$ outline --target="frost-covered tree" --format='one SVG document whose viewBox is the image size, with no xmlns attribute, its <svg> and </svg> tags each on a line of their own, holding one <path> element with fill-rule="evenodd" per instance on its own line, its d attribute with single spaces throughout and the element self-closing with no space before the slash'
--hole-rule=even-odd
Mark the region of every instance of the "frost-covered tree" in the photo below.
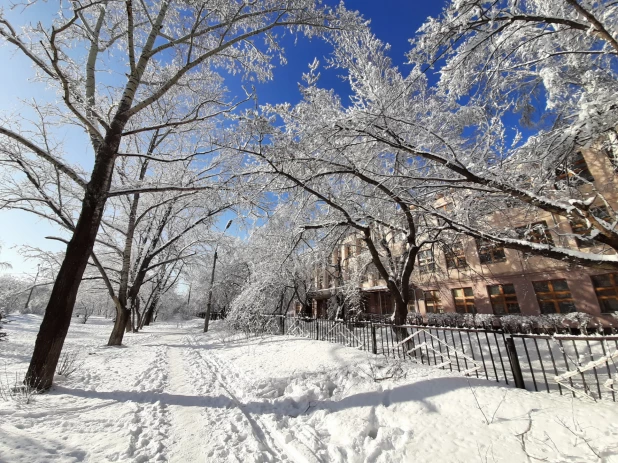
<svg viewBox="0 0 618 463">
<path fill-rule="evenodd" d="M 605 2 L 555 1 L 544 2 L 476 1 L 451 2 L 439 19 L 429 21 L 421 30 L 409 55 L 413 70 L 406 76 L 394 67 L 385 56 L 386 47 L 368 34 L 363 40 L 345 33 L 338 38 L 339 47 L 332 64 L 346 70 L 354 92 L 350 107 L 330 106 L 339 114 L 329 120 L 331 137 L 346 138 L 349 145 L 379 144 L 402 158 L 404 164 L 415 162 L 420 165 L 415 174 L 407 173 L 409 180 L 422 181 L 422 191 L 452 195 L 457 205 L 452 214 L 441 213 L 418 195 L 409 203 L 446 222 L 451 228 L 473 236 L 498 241 L 511 248 L 587 266 L 614 269 L 618 266 L 616 216 L 609 200 L 573 167 L 578 151 L 585 148 L 603 149 L 615 141 L 613 131 L 618 122 L 614 97 L 616 85 L 616 6 Z M 587 238 L 603 244 L 609 252 L 573 250 L 565 245 L 535 242 L 507 227 L 491 228 L 483 218 L 507 205 L 523 209 L 522 217 L 536 210 L 584 223 L 589 231 Z M 434 89 L 426 85 L 426 74 L 433 71 L 432 65 L 440 72 L 440 82 Z M 516 115 L 521 115 L 519 130 L 513 127 Z M 598 206 L 606 206 L 607 214 L 600 213 Z"/>
<path fill-rule="evenodd" d="M 317 254 L 312 252 L 311 244 L 306 241 L 297 225 L 296 217 L 298 209 L 293 202 L 282 201 L 270 216 L 268 222 L 254 230 L 247 243 L 243 248 L 245 257 L 244 262 L 240 260 L 235 271 L 241 271 L 239 275 L 244 281 L 231 303 L 228 318 L 231 323 L 238 328 L 251 328 L 252 324 L 264 322 L 260 315 L 285 315 L 295 301 L 300 302 L 307 311 L 310 306 L 309 292 L 314 288 L 313 283 L 317 261 Z"/>
<path fill-rule="evenodd" d="M 8 262 L 6 262 L 0 261 L 0 270 L 3 270 L 12 268 L 11 264 Z M 0 243 L 0 254 L 2 250 L 2 243 Z"/>
<path fill-rule="evenodd" d="M 314 35 L 331 28 L 356 27 L 358 18 L 341 8 L 336 12 L 311 0 L 264 0 L 252 2 L 220 0 L 190 2 L 165 0 L 140 2 L 111 0 L 106 2 L 63 3 L 53 19 L 20 28 L 10 23 L 3 14 L 0 18 L 0 37 L 32 62 L 38 79 L 57 92 L 58 104 L 44 108 L 43 118 L 59 125 L 74 125 L 83 129 L 90 140 L 93 168 L 86 177 L 65 162 L 57 147 L 40 144 L 27 133 L 29 127 L 4 121 L 0 127 L 1 145 L 13 158 L 25 163 L 44 161 L 52 165 L 61 176 L 83 189 L 76 222 L 67 247 L 66 256 L 58 272 L 27 375 L 28 383 L 43 389 L 49 389 L 68 328 L 80 281 L 92 251 L 108 198 L 112 195 L 127 194 L 146 189 L 142 184 L 112 191 L 111 183 L 117 158 L 133 153 L 126 137 L 164 129 L 177 130 L 189 127 L 199 131 L 199 122 L 210 119 L 233 104 L 222 92 L 220 69 L 262 80 L 271 78 L 272 56 L 283 52 L 277 43 L 276 30 L 289 30 Z M 167 114 L 148 117 L 148 111 L 167 99 L 174 102 Z M 113 79 L 104 78 L 101 73 L 109 69 L 115 71 Z M 197 189 L 200 185 L 175 185 L 171 188 Z M 148 191 L 166 190 L 162 185 L 150 185 Z M 266 40 L 266 47 L 255 44 L 257 38 Z"/>
<path fill-rule="evenodd" d="M 214 283 L 212 287 L 211 306 L 213 312 L 224 315 L 228 313 L 232 302 L 242 290 L 249 276 L 249 272 L 252 249 L 246 242 L 236 237 L 219 232 L 219 236 L 214 236 L 203 244 L 207 249 L 201 258 L 192 260 L 183 277 L 185 284 L 189 285 L 188 299 L 187 303 L 194 314 L 205 314 L 208 302 L 214 257 L 214 248 L 217 247 L 218 257 L 215 269 Z"/>
<path fill-rule="evenodd" d="M 280 107 L 271 111 L 286 117 L 287 131 L 298 135 L 287 142 L 296 149 L 300 137 L 309 148 L 298 155 L 290 151 L 287 157 L 303 168 L 304 179 L 330 176 L 343 186 L 345 177 L 374 187 L 375 192 L 388 188 L 401 199 L 400 204 L 434 218 L 436 224 L 459 233 L 497 241 L 510 248 L 586 266 L 615 269 L 618 265 L 616 215 L 611 202 L 572 165 L 578 150 L 614 145 L 613 130 L 618 122 L 612 96 L 616 81 L 616 55 L 612 40 L 616 22 L 615 6 L 596 3 L 584 7 L 570 2 L 469 2 L 453 2 L 441 19 L 428 22 L 409 55 L 413 69 L 406 75 L 396 69 L 387 57 L 388 47 L 370 34 L 337 34 L 335 54 L 329 64 L 345 71 L 353 91 L 350 104 L 345 104 L 331 91 L 318 87 L 317 62 L 307 76 L 309 83 L 303 103 L 294 108 Z M 539 242 L 507 225 L 494 228 L 484 217 L 504 209 L 518 207 L 523 217 L 540 211 L 584 224 L 588 231 L 584 238 L 603 244 L 605 249 L 575 250 L 564 243 Z M 450 195 L 455 206 L 452 211 L 440 211 L 433 206 L 437 194 Z M 427 82 L 428 64 L 437 65 L 442 77 L 438 86 L 432 88 Z M 526 132 L 507 129 L 517 112 L 525 116 Z M 563 69 L 563 85 L 554 79 L 544 79 L 551 67 Z M 284 170 L 293 164 L 288 162 L 268 166 L 274 170 Z M 336 197 L 326 190 L 322 202 L 328 205 Z M 365 154 L 375 165 L 353 162 Z M 535 120 L 532 109 L 543 115 Z M 594 112 L 587 102 L 596 102 Z M 266 153 L 257 137 L 259 150 Z"/>
<path fill-rule="evenodd" d="M 439 20 L 430 20 L 414 41 L 409 57 L 412 70 L 404 75 L 388 59 L 388 47 L 368 31 L 335 34 L 335 52 L 328 64 L 345 71 L 352 90 L 351 102 L 343 102 L 333 91 L 319 87 L 318 61 L 311 65 L 301 104 L 264 108 L 264 113 L 246 113 L 238 143 L 257 161 L 259 173 L 276 178 L 282 191 L 302 190 L 315 213 L 307 215 L 306 229 L 334 229 L 345 227 L 360 235 L 379 273 L 395 298 L 395 321 L 403 322 L 407 308 L 409 281 L 417 254 L 423 247 L 449 243 L 460 232 L 481 239 L 495 240 L 510 248 L 590 267 L 618 269 L 616 215 L 608 199 L 571 165 L 578 149 L 616 144 L 612 133 L 618 122 L 614 97 L 616 85 L 616 5 L 600 2 L 553 1 L 549 2 L 480 1 L 452 1 Z M 576 250 L 561 241 L 557 243 L 537 239 L 534 233 L 522 233 L 505 221 L 495 228 L 487 216 L 515 207 L 523 218 L 539 211 L 584 223 L 589 232 L 585 238 L 604 244 L 601 250 Z M 438 209 L 435 205 L 438 195 L 449 195 L 451 209 Z M 442 78 L 433 88 L 426 78 L 436 65 Z M 522 116 L 520 130 L 508 129 L 517 114 Z M 402 243 L 397 251 L 382 243 Z M 608 216 L 599 212 L 599 205 L 607 206 Z M 285 127 L 274 129 L 279 117 Z"/>
<path fill-rule="evenodd" d="M 366 264 L 372 263 L 381 278 L 385 281 L 394 299 L 393 318 L 399 324 L 404 324 L 412 296 L 410 289 L 410 279 L 419 251 L 441 239 L 442 232 L 447 228 L 438 224 L 421 221 L 422 213 L 410 207 L 418 196 L 415 188 L 422 187 L 424 162 L 396 153 L 388 146 L 373 142 L 368 143 L 356 134 L 350 136 L 341 126 L 348 114 L 337 96 L 331 91 L 318 88 L 317 61 L 306 76 L 307 86 L 302 88 L 303 101 L 294 107 L 283 105 L 265 108 L 262 114 L 247 112 L 241 122 L 241 128 L 237 130 L 238 144 L 258 165 L 249 167 L 255 172 L 272 179 L 270 186 L 292 196 L 298 211 L 294 226 L 305 231 L 321 231 L 320 241 L 326 236 L 336 236 L 339 240 L 350 234 L 356 235 L 361 242 L 362 251 L 368 254 Z M 369 70 L 372 56 L 359 54 L 350 59 L 361 69 Z M 382 55 L 383 63 L 394 80 L 397 72 L 388 70 L 389 61 Z M 342 55 L 360 50 L 340 49 L 336 52 Z M 281 127 L 273 126 L 279 118 L 285 124 Z M 349 37 L 351 44 L 360 37 L 356 34 Z M 360 38 L 372 37 L 368 33 Z M 329 249 L 334 250 L 336 240 Z M 380 42 L 372 38 L 378 47 Z"/>
<path fill-rule="evenodd" d="M 467 146 L 460 146 L 440 127 L 431 127 L 433 138 L 442 138 L 441 151 L 428 151 L 414 138 L 413 118 L 399 115 L 395 119 L 388 110 L 382 125 L 388 129 L 377 137 L 391 146 L 422 157 L 433 164 L 440 164 L 452 173 L 450 183 L 459 182 L 458 188 L 473 187 L 482 190 L 460 198 L 464 208 L 472 206 L 473 215 L 456 214 L 448 218 L 454 227 L 477 237 L 485 234 L 509 247 L 593 267 L 616 268 L 617 239 L 615 202 L 582 173 L 580 150 L 591 148 L 614 163 L 617 154 L 616 133 L 618 114 L 615 98 L 618 81 L 618 7 L 610 1 L 563 0 L 518 2 L 514 1 L 478 2 L 472 1 L 451 1 L 438 18 L 429 19 L 412 42 L 413 47 L 408 56 L 411 63 L 429 72 L 439 71 L 438 96 L 451 111 L 469 118 L 469 122 L 460 124 Z M 476 227 L 482 216 L 500 209 L 505 204 L 519 208 L 522 216 L 541 210 L 579 223 L 589 231 L 576 239 L 602 244 L 605 249 L 579 252 L 547 244 L 534 247 L 516 240 L 514 230 Z M 607 168 L 606 174 L 615 181 L 615 174 Z M 519 128 L 514 122 L 519 118 Z"/>
</svg>

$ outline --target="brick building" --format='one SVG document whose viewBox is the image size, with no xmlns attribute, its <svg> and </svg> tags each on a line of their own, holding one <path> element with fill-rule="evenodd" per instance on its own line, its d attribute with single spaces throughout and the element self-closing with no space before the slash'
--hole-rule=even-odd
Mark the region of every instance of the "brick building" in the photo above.
<svg viewBox="0 0 618 463">
<path fill-rule="evenodd" d="M 588 269 L 549 258 L 534 256 L 468 237 L 463 237 L 446 248 L 438 246 L 420 251 L 410 283 L 412 299 L 408 309 L 422 314 L 444 312 L 533 315 L 579 311 L 598 316 L 618 313 L 618 272 Z M 578 239 L 590 232 L 585 225 L 541 210 L 532 213 L 513 206 L 486 217 L 490 223 L 498 226 L 502 224 L 533 241 L 597 253 L 614 253 L 591 240 Z M 606 217 L 610 223 L 615 221 L 618 204 L 618 165 L 610 152 L 602 149 L 592 149 L 576 153 L 569 170 L 578 174 L 578 178 L 566 179 L 584 195 L 594 190 L 601 193 L 594 205 L 597 216 Z M 325 316 L 329 299 L 336 295 L 338 287 L 361 262 L 365 253 L 361 240 L 353 235 L 346 238 L 332 254 L 329 265 L 317 272 L 314 283 L 316 289 L 313 293 L 315 316 Z M 365 311 L 374 314 L 392 314 L 393 304 L 385 281 L 380 279 L 374 266 L 366 264 L 365 275 L 358 285 L 362 291 Z M 434 206 L 447 210 L 453 205 L 448 197 L 438 197 Z M 558 173 L 558 180 L 564 180 L 567 174 Z"/>
</svg>

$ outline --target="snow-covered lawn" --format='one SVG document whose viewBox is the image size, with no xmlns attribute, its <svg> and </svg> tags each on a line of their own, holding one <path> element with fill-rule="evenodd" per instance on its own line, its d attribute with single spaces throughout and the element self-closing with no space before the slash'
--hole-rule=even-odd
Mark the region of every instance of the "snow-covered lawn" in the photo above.
<svg viewBox="0 0 618 463">
<path fill-rule="evenodd" d="M 93 318 L 84 326 L 77 321 L 71 328 L 65 349 L 79 351 L 84 366 L 68 378 L 57 377 L 56 386 L 48 394 L 36 396 L 31 404 L 0 400 L 0 462 L 139 462 L 164 461 L 187 462 L 421 462 L 618 461 L 618 405 L 610 402 L 597 404 L 555 395 L 525 392 L 412 364 L 402 365 L 405 377 L 374 381 L 395 366 L 358 350 L 324 342 L 280 336 L 246 339 L 226 331 L 220 322 L 213 323 L 211 333 L 202 334 L 200 321 L 158 324 L 139 334 L 126 335 L 126 348 L 104 348 L 111 326 L 109 320 Z M 6 327 L 10 340 L 0 344 L 3 384 L 25 371 L 40 320 L 37 316 L 17 316 Z"/>
</svg>

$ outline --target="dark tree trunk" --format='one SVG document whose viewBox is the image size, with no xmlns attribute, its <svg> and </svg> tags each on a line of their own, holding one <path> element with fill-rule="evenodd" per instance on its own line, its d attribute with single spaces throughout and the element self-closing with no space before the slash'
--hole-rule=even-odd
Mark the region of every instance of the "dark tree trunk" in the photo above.
<svg viewBox="0 0 618 463">
<path fill-rule="evenodd" d="M 392 326 L 394 337 L 397 343 L 404 341 L 409 336 L 408 329 L 401 326 L 406 324 L 407 320 L 407 303 L 400 297 L 395 297 L 395 304 L 393 316 L 393 326 Z M 407 352 L 412 346 L 409 340 L 403 344 L 403 352 Z"/>
<path fill-rule="evenodd" d="M 135 316 L 135 311 L 132 307 L 129 311 L 129 317 L 125 326 L 125 333 L 129 333 L 133 331 L 134 320 Z"/>
<path fill-rule="evenodd" d="M 211 310 L 212 299 L 213 289 L 215 274 L 215 269 L 217 261 L 218 242 L 214 253 L 212 272 L 211 271 L 210 285 L 209 289 L 207 302 L 203 332 L 208 332 L 209 328 L 209 322 Z"/>
<path fill-rule="evenodd" d="M 119 303 L 117 303 L 116 308 L 116 318 L 113 329 L 108 342 L 108 346 L 121 346 L 126 326 L 130 317 L 130 311 L 124 307 Z"/>
<path fill-rule="evenodd" d="M 143 324 L 145 326 L 149 326 L 153 321 L 155 311 L 158 304 L 158 297 L 156 294 L 153 300 L 147 309 L 144 315 L 144 319 Z"/>
<path fill-rule="evenodd" d="M 140 305 L 140 300 L 138 297 L 135 301 L 134 306 L 134 311 L 135 313 L 133 325 L 133 331 L 137 333 L 139 329 L 141 324 L 141 320 L 142 316 L 139 309 Z"/>
<path fill-rule="evenodd" d="M 152 324 L 153 314 L 154 310 L 149 308 L 145 311 L 143 320 L 142 327 L 145 326 L 150 326 L 151 322 Z"/>
<path fill-rule="evenodd" d="M 51 387 L 55 371 L 69 327 L 79 286 L 88 261 L 91 254 L 102 217 L 112 177 L 115 155 L 120 141 L 119 137 L 106 138 L 97 154 L 90 181 L 87 185 L 79 218 L 67 247 L 65 257 L 55 281 L 39 331 L 25 381 L 30 386 L 43 391 Z"/>
</svg>

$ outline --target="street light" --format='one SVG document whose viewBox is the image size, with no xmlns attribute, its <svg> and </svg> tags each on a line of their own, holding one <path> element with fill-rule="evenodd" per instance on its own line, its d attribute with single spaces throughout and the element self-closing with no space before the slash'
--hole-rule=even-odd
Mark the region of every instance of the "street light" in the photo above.
<svg viewBox="0 0 618 463">
<path fill-rule="evenodd" d="M 224 235 L 231 225 L 234 219 L 228 220 L 228 222 L 219 239 L 216 243 L 214 253 L 213 264 L 211 276 L 206 310 L 204 328 L 203 332 L 208 332 L 209 326 L 209 321 L 211 310 L 212 297 L 213 289 L 215 274 L 215 269 L 218 255 L 218 251 L 219 241 Z"/>
</svg>

